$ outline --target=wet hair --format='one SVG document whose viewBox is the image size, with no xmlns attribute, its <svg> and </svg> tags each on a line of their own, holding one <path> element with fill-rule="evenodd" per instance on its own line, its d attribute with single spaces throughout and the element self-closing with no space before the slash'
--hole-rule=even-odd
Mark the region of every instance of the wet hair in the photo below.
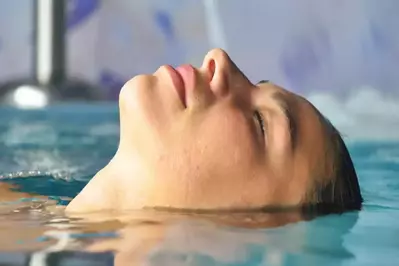
<svg viewBox="0 0 399 266">
<path fill-rule="evenodd" d="M 325 174 L 329 175 L 327 179 L 322 178 L 329 181 L 322 183 L 317 183 L 312 189 L 312 203 L 304 207 L 305 213 L 319 215 L 334 213 L 341 213 L 348 211 L 360 210 L 362 206 L 363 200 L 361 193 L 357 175 L 354 165 L 347 147 L 340 133 L 327 119 L 320 114 L 323 123 L 327 125 L 326 129 L 328 138 L 327 143 L 326 159 L 331 163 L 330 170 Z"/>
</svg>

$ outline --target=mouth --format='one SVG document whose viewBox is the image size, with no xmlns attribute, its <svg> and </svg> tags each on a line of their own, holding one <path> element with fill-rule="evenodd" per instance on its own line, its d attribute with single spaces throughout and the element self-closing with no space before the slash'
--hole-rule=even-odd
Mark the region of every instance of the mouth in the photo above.
<svg viewBox="0 0 399 266">
<path fill-rule="evenodd" d="M 186 106 L 187 108 L 187 90 L 189 87 L 194 85 L 194 80 L 195 76 L 194 69 L 191 65 L 182 65 L 174 69 L 173 67 L 169 67 L 167 68 L 175 89 L 178 94 L 181 101 L 185 108 Z"/>
<path fill-rule="evenodd" d="M 187 107 L 186 100 L 186 94 L 184 81 L 182 76 L 177 69 L 174 68 L 170 66 L 166 66 L 167 71 L 169 75 L 172 80 L 173 86 L 177 93 L 181 101 L 185 108 Z"/>
</svg>

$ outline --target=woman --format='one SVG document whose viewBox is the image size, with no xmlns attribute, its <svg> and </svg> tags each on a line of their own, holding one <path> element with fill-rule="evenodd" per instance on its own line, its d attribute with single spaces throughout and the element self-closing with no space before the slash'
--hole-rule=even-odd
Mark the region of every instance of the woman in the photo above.
<svg viewBox="0 0 399 266">
<path fill-rule="evenodd" d="M 273 208 L 282 209 L 290 208 L 323 211 L 339 211 L 360 209 L 362 199 L 355 170 L 345 145 L 336 129 L 304 98 L 268 82 L 252 84 L 231 60 L 226 52 L 220 49 L 213 49 L 206 55 L 202 66 L 197 69 L 189 65 L 184 65 L 175 69 L 169 66 L 162 66 L 152 75 L 139 75 L 127 82 L 121 90 L 119 102 L 120 108 L 120 144 L 117 152 L 109 164 L 100 171 L 67 207 L 67 212 L 85 212 L 99 210 L 120 210 L 150 208 L 160 208 L 203 211 L 247 211 Z"/>
</svg>

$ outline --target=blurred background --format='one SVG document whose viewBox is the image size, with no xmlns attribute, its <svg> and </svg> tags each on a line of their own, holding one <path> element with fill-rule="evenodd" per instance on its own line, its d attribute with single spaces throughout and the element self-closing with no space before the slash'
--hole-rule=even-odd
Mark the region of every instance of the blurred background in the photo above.
<svg viewBox="0 0 399 266">
<path fill-rule="evenodd" d="M 113 101 L 117 99 L 119 91 L 123 83 L 138 73 L 153 73 L 160 65 L 169 64 L 176 66 L 185 62 L 199 66 L 206 52 L 213 47 L 223 47 L 254 83 L 264 78 L 305 96 L 313 103 L 347 136 L 359 139 L 399 139 L 399 15 L 399 1 L 393 0 L 377 1 L 373 0 L 329 1 L 307 0 L 244 0 L 149 0 L 143 1 L 121 0 L 68 0 L 67 17 L 67 70 L 69 76 L 83 79 L 97 85 L 99 92 L 104 93 L 108 100 Z M 1 0 L 0 17 L 0 83 L 32 74 L 33 0 Z"/>
</svg>

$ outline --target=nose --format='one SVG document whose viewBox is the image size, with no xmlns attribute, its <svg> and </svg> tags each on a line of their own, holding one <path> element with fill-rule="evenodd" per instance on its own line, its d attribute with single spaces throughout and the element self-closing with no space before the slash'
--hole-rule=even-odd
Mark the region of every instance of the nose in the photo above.
<svg viewBox="0 0 399 266">
<path fill-rule="evenodd" d="M 253 86 L 247 78 L 231 59 L 227 52 L 220 48 L 216 48 L 209 51 L 206 55 L 204 59 L 202 67 L 203 71 L 207 72 L 209 76 L 210 80 L 210 87 L 216 96 L 223 96 L 230 92 L 238 92 L 244 88 L 249 86 Z"/>
</svg>

